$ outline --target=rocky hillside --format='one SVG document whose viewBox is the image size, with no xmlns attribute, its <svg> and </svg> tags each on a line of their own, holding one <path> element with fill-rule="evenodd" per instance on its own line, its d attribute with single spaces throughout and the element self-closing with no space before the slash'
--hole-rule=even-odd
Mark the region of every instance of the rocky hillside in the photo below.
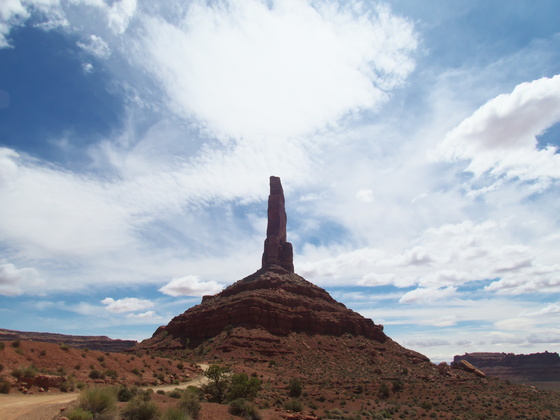
<svg viewBox="0 0 560 420">
<path fill-rule="evenodd" d="M 481 353 L 467 353 L 463 355 L 454 357 L 454 362 L 458 362 L 462 360 L 466 360 L 487 374 L 506 380 L 517 382 L 537 382 L 560 381 L 560 356 L 556 353 L 545 352 L 525 355 L 521 354 L 517 355 L 512 353 Z"/>
<path fill-rule="evenodd" d="M 59 344 L 63 343 L 71 347 L 78 348 L 110 352 L 119 352 L 128 350 L 138 343 L 132 340 L 124 340 L 114 339 L 104 336 L 80 336 L 51 333 L 31 332 L 18 331 L 5 329 L 0 329 L 0 341 L 11 341 L 20 340 L 53 343 Z"/>
</svg>

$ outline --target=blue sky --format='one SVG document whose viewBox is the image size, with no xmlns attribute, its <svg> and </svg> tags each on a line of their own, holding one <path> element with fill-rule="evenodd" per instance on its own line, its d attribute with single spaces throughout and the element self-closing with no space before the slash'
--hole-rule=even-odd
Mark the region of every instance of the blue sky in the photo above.
<svg viewBox="0 0 560 420">
<path fill-rule="evenodd" d="M 296 272 L 327 290 L 340 302 L 381 324 L 393 339 L 438 361 L 471 351 L 529 352 L 560 350 L 560 221 L 557 214 L 560 207 L 560 3 L 553 1 L 269 1 L 247 0 L 199 1 L 7 0 L 0 7 L 0 328 L 144 339 L 171 318 L 259 268 L 265 234 L 269 175 L 281 176 L 287 200 L 288 238 L 294 245 Z"/>
</svg>

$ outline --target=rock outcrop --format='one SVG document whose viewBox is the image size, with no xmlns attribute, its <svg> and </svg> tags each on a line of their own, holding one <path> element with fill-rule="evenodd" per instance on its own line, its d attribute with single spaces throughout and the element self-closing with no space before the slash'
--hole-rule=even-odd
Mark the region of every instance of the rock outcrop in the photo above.
<svg viewBox="0 0 560 420">
<path fill-rule="evenodd" d="M 293 272 L 293 255 L 291 243 L 286 242 L 286 214 L 282 186 L 278 177 L 270 177 L 270 194 L 268 202 L 268 218 L 267 237 L 264 247 L 262 268 L 255 273 L 231 285 L 217 295 L 204 297 L 201 304 L 191 308 L 184 313 L 176 317 L 166 326 L 160 327 L 151 338 L 141 343 L 137 348 L 167 348 L 194 347 L 228 329 L 239 327 L 250 329 L 262 329 L 274 335 L 285 336 L 293 332 L 339 336 L 346 334 L 364 337 L 384 343 L 388 338 L 383 332 L 383 327 L 353 311 L 336 301 L 324 290 L 301 277 Z"/>
<path fill-rule="evenodd" d="M 476 353 L 467 353 L 464 355 L 454 357 L 454 363 L 461 363 L 465 361 L 483 371 L 488 375 L 515 382 L 531 382 L 560 381 L 560 356 L 556 353 L 545 352 L 526 355 L 522 354 L 482 352 Z"/>
<path fill-rule="evenodd" d="M 287 242 L 287 234 L 286 230 L 287 222 L 287 217 L 285 209 L 285 200 L 280 178 L 271 175 L 270 180 L 270 194 L 268 200 L 268 215 L 267 236 L 264 243 L 264 250 L 262 258 L 262 269 L 269 268 L 278 265 L 282 267 L 290 272 L 294 272 L 293 257 L 293 248 L 291 243 Z"/>
</svg>

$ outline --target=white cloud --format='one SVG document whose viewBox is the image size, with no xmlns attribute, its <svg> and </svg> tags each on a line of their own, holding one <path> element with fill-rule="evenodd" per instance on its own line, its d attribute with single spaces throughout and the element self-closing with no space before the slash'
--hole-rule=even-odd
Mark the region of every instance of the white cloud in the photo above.
<svg viewBox="0 0 560 420">
<path fill-rule="evenodd" d="M 556 262 L 553 253 L 541 252 L 542 244 L 537 242 L 534 246 L 516 244 L 509 233 L 511 226 L 508 221 L 495 222 L 490 220 L 480 223 L 467 220 L 461 223 L 449 224 L 426 229 L 420 236 L 407 242 L 413 246 L 391 252 L 373 248 L 363 248 L 350 251 L 338 248 L 326 249 L 307 246 L 299 266 L 301 274 L 321 284 L 349 284 L 349 278 L 355 284 L 366 286 L 377 286 L 390 284 L 400 287 L 420 286 L 421 288 L 406 294 L 401 303 L 425 297 L 445 297 L 453 292 L 453 287 L 479 280 L 493 281 L 484 290 L 505 294 L 518 294 L 530 292 L 557 292 L 560 287 L 560 267 Z"/>
<path fill-rule="evenodd" d="M 127 220 L 131 213 L 122 201 L 115 200 L 111 185 L 86 176 L 81 176 L 52 167 L 42 166 L 38 162 L 19 155 L 12 150 L 0 148 L 0 192 L 6 205 L 0 206 L 0 229 L 5 240 L 9 240 L 29 257 L 63 255 L 85 256 L 94 253 L 105 253 L 129 245 L 132 240 L 132 226 Z"/>
<path fill-rule="evenodd" d="M 364 203 L 372 203 L 375 199 L 375 197 L 372 190 L 368 189 L 360 189 L 356 194 L 356 198 L 360 201 Z"/>
<path fill-rule="evenodd" d="M 102 304 L 106 305 L 106 310 L 110 312 L 116 313 L 131 312 L 137 311 L 153 307 L 154 303 L 149 300 L 140 299 L 136 298 L 125 298 L 116 300 L 112 298 L 108 297 L 101 301 Z"/>
<path fill-rule="evenodd" d="M 19 269 L 14 265 L 10 263 L 2 263 L 0 266 L 0 294 L 2 295 L 11 296 L 23 294 L 27 290 L 33 290 L 37 293 L 40 293 L 44 282 L 41 278 L 38 271 L 33 268 L 23 268 Z"/>
<path fill-rule="evenodd" d="M 107 43 L 100 37 L 96 35 L 90 35 L 86 42 L 78 42 L 77 45 L 84 50 L 89 53 L 101 59 L 107 59 L 111 55 L 111 51 Z"/>
<path fill-rule="evenodd" d="M 544 78 L 518 85 L 511 94 L 503 94 L 487 102 L 450 132 L 438 147 L 437 152 L 441 158 L 449 161 L 460 160 L 470 160 L 466 170 L 479 177 L 486 173 L 499 177 L 510 179 L 517 178 L 523 181 L 539 181 L 543 187 L 547 187 L 551 179 L 560 179 L 560 155 L 556 154 L 557 148 L 549 145 L 541 149 L 537 148 L 537 136 L 541 135 L 545 130 L 560 121 L 560 74 L 550 78 Z"/>
<path fill-rule="evenodd" d="M 146 312 L 135 314 L 127 314 L 127 318 L 130 318 L 143 320 L 150 321 L 163 319 L 157 315 L 155 311 L 146 311 Z"/>
<path fill-rule="evenodd" d="M 145 36 L 136 46 L 137 60 L 158 78 L 178 112 L 183 115 L 195 116 L 205 128 L 222 137 L 263 141 L 272 136 L 290 137 L 309 133 L 335 123 L 350 113 L 375 109 L 388 98 L 388 92 L 402 85 L 415 66 L 411 54 L 417 44 L 411 23 L 393 15 L 384 7 L 356 12 L 352 9 L 330 3 L 313 5 L 303 0 L 275 1 L 268 4 L 257 0 L 232 0 L 225 2 L 209 4 L 198 1 L 191 4 L 182 22 L 176 25 L 157 17 L 144 19 Z"/>
<path fill-rule="evenodd" d="M 438 300 L 445 299 L 456 296 L 457 287 L 448 287 L 436 289 L 432 288 L 418 288 L 413 290 L 406 293 L 400 298 L 399 303 L 427 303 L 432 302 Z"/>
<path fill-rule="evenodd" d="M 189 275 L 184 277 L 174 279 L 159 289 L 159 291 L 167 295 L 174 296 L 196 296 L 211 295 L 219 292 L 223 289 L 224 285 L 213 281 L 201 281 L 198 276 Z"/>
</svg>

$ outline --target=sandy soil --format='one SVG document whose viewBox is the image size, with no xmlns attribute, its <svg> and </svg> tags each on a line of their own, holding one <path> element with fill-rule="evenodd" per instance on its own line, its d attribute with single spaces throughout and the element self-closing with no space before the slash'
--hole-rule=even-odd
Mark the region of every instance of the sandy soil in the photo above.
<svg viewBox="0 0 560 420">
<path fill-rule="evenodd" d="M 2 420 L 51 420 L 64 408 L 70 403 L 78 398 L 79 393 L 74 393 L 29 395 L 17 394 L 0 395 L 0 411 Z M 183 383 L 179 385 L 169 385 L 150 387 L 155 390 L 171 391 L 177 388 L 185 388 L 188 386 L 200 386 L 208 383 L 208 377 L 200 376 L 191 381 Z M 205 371 L 209 366 L 205 364 L 198 365 Z"/>
</svg>

